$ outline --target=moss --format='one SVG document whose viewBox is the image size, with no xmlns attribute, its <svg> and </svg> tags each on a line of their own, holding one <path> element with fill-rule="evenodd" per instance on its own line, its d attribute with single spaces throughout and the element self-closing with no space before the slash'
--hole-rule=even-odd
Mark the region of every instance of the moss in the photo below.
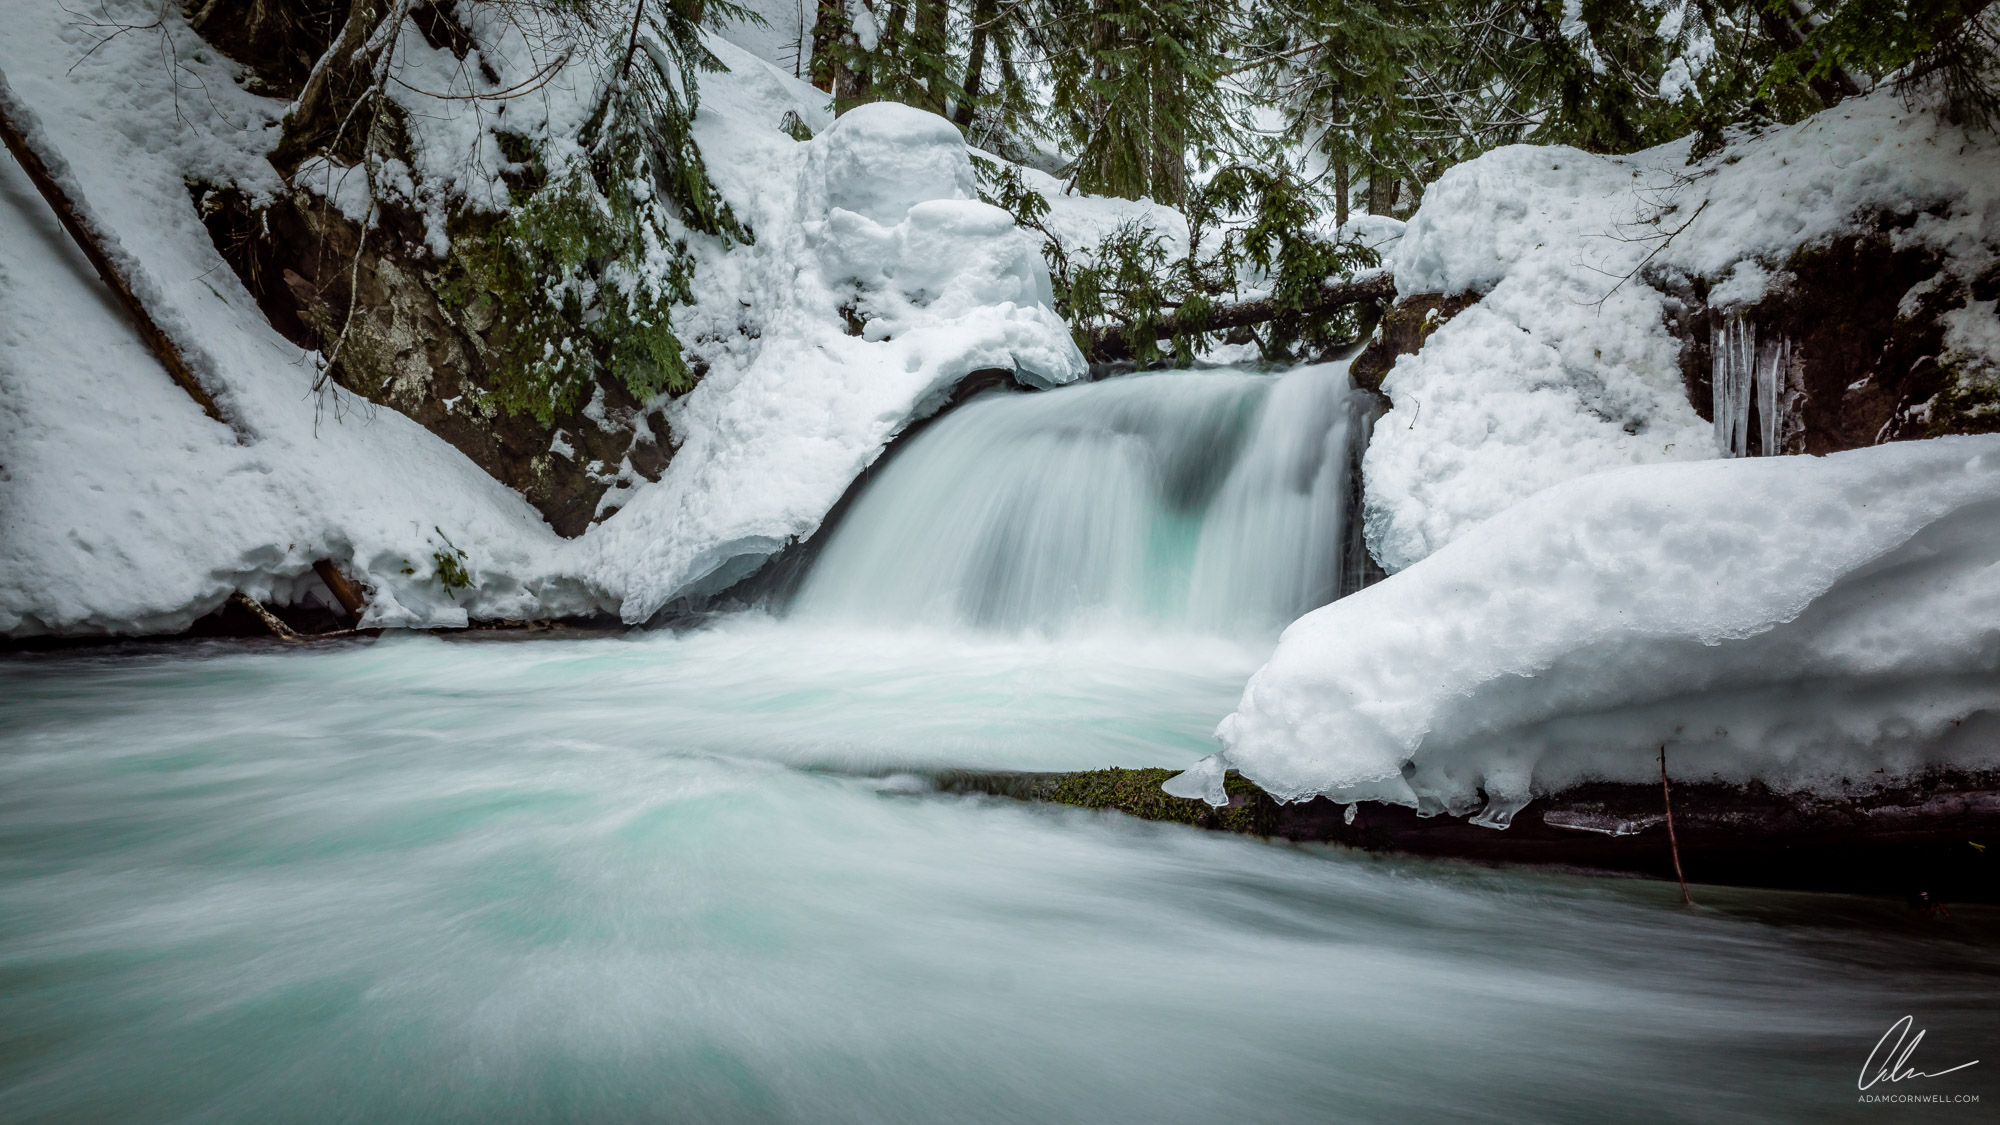
<svg viewBox="0 0 2000 1125">
<path fill-rule="evenodd" d="M 449 540 L 440 529 L 433 527 L 445 545 L 433 553 L 434 573 L 448 595 L 455 601 L 455 590 L 469 588 L 474 584 L 466 565 L 467 555 Z"/>
<path fill-rule="evenodd" d="M 1170 796 L 1159 786 L 1180 771 L 1160 768 L 1136 769 L 1111 768 L 1057 775 L 1043 798 L 1056 803 L 1094 809 L 1111 809 L 1146 820 L 1163 821 L 1252 835 L 1271 835 L 1277 822 L 1277 803 L 1259 787 L 1232 771 L 1225 777 L 1225 789 L 1231 799 L 1230 805 L 1216 809 L 1203 801 Z"/>
<path fill-rule="evenodd" d="M 602 192 L 585 169 L 578 168 L 540 189 L 485 231 L 458 239 L 440 295 L 447 305 L 466 310 L 489 303 L 496 315 L 486 340 L 495 375 L 493 403 L 508 414 L 533 416 L 546 425 L 581 406 L 599 372 L 615 377 L 641 402 L 663 391 L 684 392 L 695 383 L 671 323 L 670 306 L 691 301 L 692 262 L 684 241 L 662 238 L 664 222 L 653 203 L 620 191 Z"/>
<path fill-rule="evenodd" d="M 1990 433 L 2000 429 L 2000 376 L 2000 371 L 1969 361 L 1963 356 L 1948 353 L 1939 357 L 1938 363 L 1945 377 L 1944 386 L 1930 402 L 1927 436 Z"/>
</svg>

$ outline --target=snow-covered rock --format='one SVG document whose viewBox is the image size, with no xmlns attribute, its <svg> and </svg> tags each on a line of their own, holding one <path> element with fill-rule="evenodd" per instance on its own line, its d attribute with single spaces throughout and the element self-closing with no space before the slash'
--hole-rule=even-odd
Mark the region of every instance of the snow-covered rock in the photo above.
<svg viewBox="0 0 2000 1125">
<path fill-rule="evenodd" d="M 1662 744 L 1674 775 L 1813 790 L 1896 780 L 1936 766 L 1990 766 L 2000 754 L 2000 435 L 1901 443 L 1818 458 L 1791 457 L 1632 467 L 1559 484 L 1468 531 L 1400 574 L 1294 622 L 1217 732 L 1226 749 L 1172 786 L 1196 796 L 1232 766 L 1282 799 L 1378 800 L 1464 814 L 1502 825 L 1530 797 L 1585 780 L 1656 780 Z"/>
<path fill-rule="evenodd" d="M 209 420 L 171 383 L 11 159 L 0 165 L 0 634 L 162 632 L 181 628 L 238 589 L 283 603 L 318 591 L 312 560 L 333 557 L 377 591 L 371 624 L 449 627 L 467 619 L 611 612 L 642 621 L 673 598 L 716 586 L 794 538 L 811 534 L 842 492 L 903 426 L 940 403 L 966 373 L 1008 367 L 1041 384 L 1068 381 L 1086 370 L 1048 298 L 1035 246 L 975 199 L 966 148 L 949 122 L 914 111 L 864 114 L 836 127 L 824 94 L 722 37 L 710 41 L 729 72 L 703 76 L 696 134 L 719 191 L 758 234 L 756 244 L 728 249 L 698 237 L 697 304 L 676 312 L 676 328 L 710 366 L 704 382 L 669 408 L 677 451 L 661 481 L 625 480 L 624 508 L 578 541 L 558 538 L 526 503 L 422 426 L 330 386 L 315 389 L 316 360 L 277 334 L 216 250 L 189 198 L 188 182 L 234 183 L 254 192 L 282 188 L 267 160 L 284 104 L 246 92 L 241 71 L 193 35 L 176 5 L 108 0 L 94 18 L 157 29 L 108 39 L 61 5 L 6 3 L 0 65 L 25 103 L 37 109 L 89 201 L 156 286 L 160 316 L 203 345 L 223 404 L 246 439 Z M 397 98 L 428 99 L 409 115 L 423 152 L 405 203 L 428 215 L 452 199 L 501 193 L 486 101 L 456 96 L 470 71 L 410 31 L 399 46 L 415 69 Z M 592 72 L 580 62 L 539 84 L 530 112 L 559 134 L 587 104 Z M 873 338 L 847 336 L 841 305 L 858 300 L 883 322 Z M 475 586 L 446 592 L 435 571 L 455 547 Z M 820 136 L 802 145 L 781 128 L 789 113 Z"/>
<path fill-rule="evenodd" d="M 1989 268 L 2000 245 L 2000 143 L 1990 134 L 1970 135 L 1886 92 L 1851 101 L 1795 125 L 1737 141 L 1721 154 L 1690 166 L 1688 139 L 1626 157 L 1602 157 L 1567 148 L 1509 146 L 1452 168 L 1429 188 L 1393 254 L 1398 289 L 1402 294 L 1482 292 L 1483 300 L 1436 330 L 1417 354 L 1398 359 L 1382 385 L 1395 406 L 1378 427 L 1366 460 L 1366 534 L 1377 560 L 1391 572 L 1409 566 L 1506 507 L 1553 484 L 1604 469 L 1718 456 L 1709 428 L 1687 400 L 1676 341 L 1665 324 L 1671 299 L 1647 283 L 1654 270 L 1710 280 L 1713 306 L 1752 304 L 1775 282 L 1793 251 L 1832 239 L 1883 212 L 1912 217 L 1891 236 L 1896 246 L 1923 246 L 1944 259 L 1946 271 L 1968 279 Z"/>
<path fill-rule="evenodd" d="M 906 424 L 939 408 L 962 377 L 980 369 L 1007 369 L 1037 385 L 1054 385 L 1080 378 L 1088 369 L 1052 305 L 1046 269 L 1034 245 L 1003 211 L 977 201 L 969 154 L 956 128 L 940 117 L 899 105 L 870 105 L 843 116 L 802 145 L 785 138 L 754 192 L 739 197 L 761 236 L 754 249 L 737 253 L 713 276 L 728 304 L 752 306 L 761 331 L 720 356 L 709 374 L 669 415 L 682 443 L 661 482 L 639 490 L 623 510 L 587 535 L 579 546 L 586 574 L 613 595 L 625 620 L 644 621 L 675 598 L 723 590 L 790 541 L 810 536 L 849 485 Z M 710 121 L 716 132 L 751 128 L 725 105 Z M 847 334 L 844 308 L 869 320 L 860 336 Z"/>
</svg>

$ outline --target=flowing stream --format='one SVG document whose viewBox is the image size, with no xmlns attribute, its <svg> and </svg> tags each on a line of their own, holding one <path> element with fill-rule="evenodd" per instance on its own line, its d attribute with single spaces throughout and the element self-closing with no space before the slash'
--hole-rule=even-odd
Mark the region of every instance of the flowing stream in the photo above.
<svg viewBox="0 0 2000 1125">
<path fill-rule="evenodd" d="M 2000 917 L 1977 907 L 1946 921 L 1910 919 L 1899 903 L 1696 888 L 1702 909 L 1683 912 L 1671 884 L 1472 867 L 1233 838 L 1080 810 L 926 792 L 920 771 L 943 764 L 1042 769 L 1190 763 L 1288 618 L 1334 593 L 1353 405 L 1337 367 L 1292 373 L 1164 375 L 972 403 L 916 437 L 875 476 L 786 608 L 624 639 L 512 642 L 407 636 L 297 650 L 232 642 L 0 657 L 0 1121 L 1259 1122 L 1881 1120 L 1888 1107 L 1857 1104 L 1856 1078 L 1870 1045 L 1905 1013 L 1928 1030 L 1917 1063 L 1987 1058 L 2000 1038 Z M 1999 1058 L 1911 1092 L 1995 1090 Z"/>
</svg>

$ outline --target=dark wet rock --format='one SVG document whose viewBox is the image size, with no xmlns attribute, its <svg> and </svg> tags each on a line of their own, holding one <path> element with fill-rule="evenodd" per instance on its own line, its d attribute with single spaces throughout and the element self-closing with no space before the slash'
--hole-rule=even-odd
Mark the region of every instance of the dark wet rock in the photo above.
<svg viewBox="0 0 2000 1125">
<path fill-rule="evenodd" d="M 483 302 L 456 308 L 441 296 L 443 265 L 427 251 L 418 219 L 390 208 L 364 237 L 362 228 L 312 192 L 298 190 L 258 206 L 236 189 L 194 184 L 190 191 L 216 245 L 277 330 L 299 346 L 335 358 L 328 374 L 342 387 L 377 405 L 398 411 L 450 443 L 496 479 L 521 493 L 560 535 L 575 536 L 614 511 L 623 489 L 660 478 L 671 455 L 671 436 L 658 411 L 646 411 L 618 379 L 599 378 L 583 407 L 556 415 L 549 423 L 492 405 L 497 382 L 488 355 L 495 310 Z M 454 237 L 477 238 L 481 232 L 463 231 Z"/>
<path fill-rule="evenodd" d="M 1481 298 L 1479 292 L 1467 291 L 1459 294 L 1415 294 L 1402 297 L 1384 314 L 1375 334 L 1350 364 L 1350 374 L 1357 387 L 1379 393 L 1383 380 L 1398 357 L 1417 353 L 1432 332 Z"/>
<path fill-rule="evenodd" d="M 1681 855 L 1690 882 L 1799 890 L 1928 896 L 1939 901 L 2000 902 L 2000 773 L 1942 772 L 1912 783 L 1874 788 L 1854 786 L 1852 795 L 1829 797 L 1776 793 L 1759 784 L 1674 783 L 1672 806 Z M 1508 829 L 1487 828 L 1465 819 L 1372 802 L 1345 807 L 1323 798 L 1283 805 L 1232 772 L 1225 782 L 1232 804 L 1220 810 L 1158 790 L 1173 769 L 1063 772 L 943 771 L 933 776 L 937 789 L 1094 808 L 1221 831 L 1424 856 L 1598 870 L 1673 879 L 1661 788 L 1655 785 L 1586 784 L 1544 796 L 1515 815 Z"/>
</svg>

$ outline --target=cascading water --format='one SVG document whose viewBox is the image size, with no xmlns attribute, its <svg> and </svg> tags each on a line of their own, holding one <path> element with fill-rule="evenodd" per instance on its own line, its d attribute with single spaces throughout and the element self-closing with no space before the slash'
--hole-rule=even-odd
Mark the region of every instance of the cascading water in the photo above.
<svg viewBox="0 0 2000 1125">
<path fill-rule="evenodd" d="M 1049 629 L 1108 622 L 1144 623 L 1217 632 L 1270 632 L 1339 594 L 1351 448 L 1368 408 L 1339 365 L 1321 365 L 1277 376 L 1234 371 L 1132 377 L 1031 395 L 996 394 L 968 404 L 915 438 L 867 489 L 833 535 L 792 606 L 798 617 Z"/>
<path fill-rule="evenodd" d="M 1215 749 L 1211 734 L 1270 651 L 1271 631 L 1337 592 L 1351 461 L 1369 409 L 1336 365 L 1285 374 L 1170 374 L 970 402 L 899 449 L 835 528 L 788 619 L 751 611 L 619 638 L 479 644 L 406 634 L 305 646 L 144 646 L 0 660 L 0 1121 L 604 1121 L 890 1123 L 1325 1121 L 1398 1123 L 1467 1110 L 1503 1120 L 1822 1120 L 1853 1094 L 1855 1069 L 1892 1018 L 1916 1011 L 1944 1067 L 2000 1033 L 2000 944 L 1974 908 L 1922 940 L 1898 908 L 1703 889 L 1700 917 L 1678 911 L 1672 885 L 1386 860 L 1338 849 L 1275 847 L 1083 810 L 976 798 L 929 798 L 913 770 L 1183 767 Z"/>
</svg>

